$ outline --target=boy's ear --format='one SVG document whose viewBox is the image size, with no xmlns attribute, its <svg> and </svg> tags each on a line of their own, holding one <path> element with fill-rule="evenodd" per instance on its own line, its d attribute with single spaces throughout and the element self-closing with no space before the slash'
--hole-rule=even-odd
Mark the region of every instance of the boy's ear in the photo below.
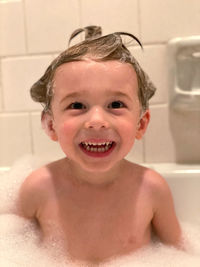
<svg viewBox="0 0 200 267">
<path fill-rule="evenodd" d="M 54 128 L 54 122 L 52 114 L 49 113 L 51 112 L 43 112 L 41 116 L 41 120 L 42 126 L 46 133 L 51 139 L 51 140 L 56 141 L 58 140 L 56 132 Z"/>
<path fill-rule="evenodd" d="M 138 125 L 136 135 L 136 139 L 140 140 L 143 136 L 146 131 L 148 125 L 150 120 L 150 111 L 148 110 L 147 109 L 140 119 L 138 123 Z"/>
</svg>

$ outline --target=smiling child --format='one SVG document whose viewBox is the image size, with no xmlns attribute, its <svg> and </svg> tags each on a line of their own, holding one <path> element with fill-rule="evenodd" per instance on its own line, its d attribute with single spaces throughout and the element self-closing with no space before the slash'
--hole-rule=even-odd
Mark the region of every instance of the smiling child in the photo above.
<svg viewBox="0 0 200 267">
<path fill-rule="evenodd" d="M 101 27 L 91 26 L 73 32 L 71 39 L 81 32 L 85 30 L 85 40 L 69 48 L 63 52 L 54 60 L 40 80 L 33 85 L 31 92 L 33 100 L 43 103 L 42 124 L 50 139 L 57 142 L 67 157 L 44 166 L 30 174 L 22 185 L 19 196 L 19 211 L 22 216 L 36 221 L 41 232 L 42 242 L 47 243 L 55 241 L 59 243 L 66 255 L 72 259 L 93 263 L 98 263 L 106 260 L 133 252 L 147 245 L 151 242 L 152 231 L 163 243 L 180 247 L 182 242 L 180 225 L 176 217 L 171 193 L 167 184 L 163 178 L 153 170 L 125 160 L 125 156 L 130 152 L 136 139 L 141 140 L 150 121 L 149 100 L 155 92 L 155 88 L 137 62 L 123 43 L 121 36 L 126 34 L 118 32 L 101 37 Z M 141 45 L 137 38 L 130 34 L 126 35 L 134 39 Z"/>
</svg>

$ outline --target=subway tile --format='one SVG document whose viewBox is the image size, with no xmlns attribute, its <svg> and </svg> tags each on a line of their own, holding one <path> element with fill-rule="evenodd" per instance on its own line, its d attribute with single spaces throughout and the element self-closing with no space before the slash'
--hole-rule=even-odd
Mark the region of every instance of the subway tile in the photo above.
<svg viewBox="0 0 200 267">
<path fill-rule="evenodd" d="M 137 2 L 139 1 L 133 0 L 109 0 L 111 1 L 103 0 L 82 0 L 81 11 L 81 22 L 82 26 L 93 25 L 97 25 L 102 26 L 103 34 L 107 34 L 116 31 L 127 31 L 139 37 L 138 11 L 138 7 Z"/>
<path fill-rule="evenodd" d="M 11 2 L 4 2 L 0 3 L 0 52 L 0 56 L 13 55 L 17 55 L 24 54 L 26 49 L 25 44 L 25 31 L 24 22 L 23 5 L 22 1 L 15 1 Z"/>
<path fill-rule="evenodd" d="M 2 94 L 1 83 L 0 85 L 0 113 L 3 109 L 3 103 Z"/>
<path fill-rule="evenodd" d="M 199 164 L 200 162 L 200 141 L 199 143 L 200 135 L 200 115 L 199 110 L 177 110 L 171 109 L 170 112 L 170 127 L 174 143 L 174 145 L 176 153 L 176 162 L 180 163 L 191 164 Z"/>
<path fill-rule="evenodd" d="M 30 57 L 25 57 L 2 59 L 2 85 L 4 101 L 4 106 L 6 111 L 13 111 L 36 110 L 40 110 L 42 106 L 38 103 L 36 103 L 31 99 L 29 91 L 32 84 L 38 80 L 43 74 L 49 64 L 53 58 L 50 56 L 34 56 Z"/>
<path fill-rule="evenodd" d="M 13 163 L 15 161 L 20 157 L 26 154 L 30 154 L 31 152 L 31 143 L 29 116 L 28 114 L 13 114 L 9 113 L 11 114 L 0 114 L 0 166 L 11 166 Z"/>
<path fill-rule="evenodd" d="M 153 82 L 157 89 L 155 94 L 150 101 L 150 104 L 156 104 L 167 103 L 168 101 L 168 92 L 169 88 L 168 77 L 168 69 L 167 54 L 167 50 L 165 45 L 154 45 L 150 46 L 144 46 L 144 51 L 139 48 L 135 48 L 129 49 L 138 61 L 146 73 L 147 73 L 151 80 Z"/>
<path fill-rule="evenodd" d="M 69 37 L 70 33 L 80 26 L 79 19 L 79 9 L 78 0 L 62 0 L 56 1 L 52 0 L 48 0 L 48 5 L 46 1 L 36 0 L 25 0 L 26 20 L 27 24 L 28 52 L 32 53 L 45 52 L 60 51 L 66 49 L 68 42 Z"/>
<path fill-rule="evenodd" d="M 42 158 L 44 158 L 51 161 L 61 158 L 65 157 L 65 156 L 60 147 L 58 143 L 54 141 L 50 140 L 50 139 L 46 134 L 41 124 L 40 113 L 36 112 L 38 113 L 32 113 L 31 117 L 32 133 L 33 143 L 32 141 L 33 147 L 33 151 L 34 155 L 39 156 Z"/>
<path fill-rule="evenodd" d="M 132 162 L 137 163 L 142 163 L 144 162 L 143 151 L 143 141 L 141 140 L 136 140 L 134 145 L 133 147 L 129 153 L 126 157 L 126 159 Z"/>
<path fill-rule="evenodd" d="M 150 124 L 145 137 L 145 162 L 176 162 L 182 164 L 192 164 L 199 163 L 200 159 L 200 145 L 199 138 L 200 128 L 199 111 L 191 110 L 186 110 L 178 111 L 170 109 L 166 106 L 155 106 L 150 109 L 151 111 L 151 119 Z"/>
<path fill-rule="evenodd" d="M 145 142 L 145 161 L 149 163 L 154 162 L 175 162 L 176 160 L 176 156 L 174 143 L 173 138 L 170 127 L 170 116 L 169 111 L 167 105 L 162 105 L 164 106 L 157 106 L 151 107 L 150 111 L 151 113 L 151 118 L 146 134 L 144 138 Z"/>
<path fill-rule="evenodd" d="M 164 1 L 156 0 L 148 0 L 150 1 L 143 0 L 139 1 L 141 13 L 140 15 L 142 39 L 145 42 L 164 42 L 170 39 L 178 36 L 180 37 L 194 35 L 199 35 L 200 15 L 200 0 L 175 0 L 177 1 L 171 0 Z"/>
</svg>

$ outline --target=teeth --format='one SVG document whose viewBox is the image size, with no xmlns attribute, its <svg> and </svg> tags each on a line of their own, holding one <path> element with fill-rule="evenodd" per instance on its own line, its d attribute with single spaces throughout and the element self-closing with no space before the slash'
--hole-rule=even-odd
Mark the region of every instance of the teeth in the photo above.
<svg viewBox="0 0 200 267">
<path fill-rule="evenodd" d="M 107 142 L 97 143 L 93 142 L 95 143 L 91 142 L 82 142 L 83 145 L 86 150 L 92 152 L 103 152 L 108 151 L 113 142 L 111 141 Z M 103 146 L 105 147 L 102 147 Z"/>
<path fill-rule="evenodd" d="M 107 146 L 112 144 L 114 142 L 111 141 L 109 142 L 96 143 L 94 142 L 95 143 L 89 142 L 83 142 L 81 143 L 87 146 L 89 145 L 92 146 L 105 146 L 106 145 Z"/>
</svg>

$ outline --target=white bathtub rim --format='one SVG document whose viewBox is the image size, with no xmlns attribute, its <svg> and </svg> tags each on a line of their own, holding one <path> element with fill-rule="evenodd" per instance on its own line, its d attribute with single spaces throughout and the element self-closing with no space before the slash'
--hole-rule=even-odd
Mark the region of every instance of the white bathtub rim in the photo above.
<svg viewBox="0 0 200 267">
<path fill-rule="evenodd" d="M 183 174 L 199 174 L 200 176 L 200 163 L 198 164 L 186 164 L 168 163 L 139 163 L 142 165 L 149 168 L 153 169 L 162 174 Z M 0 167 L 0 174 L 4 173 L 10 170 L 13 167 L 5 166 Z"/>
<path fill-rule="evenodd" d="M 10 167 L 0 167 L 0 174 L 3 173 L 8 172 L 10 169 Z"/>
<path fill-rule="evenodd" d="M 200 174 L 200 164 L 186 164 L 168 163 L 146 163 L 148 164 L 143 164 L 143 165 L 155 170 L 160 173 L 165 174 L 194 174 Z"/>
</svg>

